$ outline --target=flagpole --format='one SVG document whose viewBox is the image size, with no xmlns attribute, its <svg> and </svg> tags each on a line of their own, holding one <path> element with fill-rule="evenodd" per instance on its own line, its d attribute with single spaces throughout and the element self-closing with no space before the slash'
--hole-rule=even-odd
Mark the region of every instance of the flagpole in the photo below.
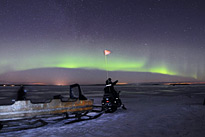
<svg viewBox="0 0 205 137">
<path fill-rule="evenodd" d="M 105 62 L 106 68 L 107 78 L 108 80 L 108 75 L 107 62 L 107 55 L 105 55 Z"/>
<path fill-rule="evenodd" d="M 107 64 L 108 60 L 107 62 L 107 57 L 105 57 L 111 53 L 112 52 L 108 50 L 104 50 L 105 59 L 105 63 L 107 75 L 107 80 L 108 78 L 108 62 Z"/>
</svg>

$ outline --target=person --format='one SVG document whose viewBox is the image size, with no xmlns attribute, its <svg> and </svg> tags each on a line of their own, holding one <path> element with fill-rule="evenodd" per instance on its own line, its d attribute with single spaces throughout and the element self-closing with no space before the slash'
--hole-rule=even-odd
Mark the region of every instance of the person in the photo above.
<svg viewBox="0 0 205 137">
<path fill-rule="evenodd" d="M 114 81 L 113 83 L 111 78 L 108 78 L 106 81 L 106 86 L 112 86 L 117 85 L 115 84 L 119 81 L 117 79 L 115 82 Z"/>
<path fill-rule="evenodd" d="M 115 82 L 114 81 L 113 83 L 111 78 L 108 78 L 106 81 L 106 85 L 105 92 L 107 92 L 111 93 L 116 97 L 118 97 L 118 93 L 117 92 L 114 88 L 114 84 L 115 86 L 118 81 L 117 79 Z"/>
<path fill-rule="evenodd" d="M 26 91 L 23 85 L 21 85 L 19 90 L 18 91 L 17 96 L 17 100 L 26 100 L 26 95 L 27 89 Z"/>
</svg>

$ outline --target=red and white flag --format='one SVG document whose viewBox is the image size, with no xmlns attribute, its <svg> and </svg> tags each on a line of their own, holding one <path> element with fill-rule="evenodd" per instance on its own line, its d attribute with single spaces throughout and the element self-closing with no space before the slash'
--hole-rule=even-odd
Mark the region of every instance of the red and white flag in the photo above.
<svg viewBox="0 0 205 137">
<path fill-rule="evenodd" d="M 104 50 L 104 55 L 108 55 L 112 52 L 108 50 Z"/>
</svg>

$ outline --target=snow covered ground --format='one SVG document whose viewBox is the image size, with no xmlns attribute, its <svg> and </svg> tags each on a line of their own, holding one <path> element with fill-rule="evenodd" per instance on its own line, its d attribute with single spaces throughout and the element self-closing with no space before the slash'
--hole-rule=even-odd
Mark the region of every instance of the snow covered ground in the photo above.
<svg viewBox="0 0 205 137">
<path fill-rule="evenodd" d="M 110 113 L 104 114 L 100 117 L 94 120 L 84 121 L 76 123 L 65 125 L 66 120 L 60 121 L 61 122 L 50 123 L 47 125 L 39 128 L 20 131 L 4 133 L 0 133 L 0 137 L 12 137 L 16 136 L 20 137 L 43 137 L 48 136 L 53 137 L 57 136 L 66 137 L 73 137 L 77 136 L 90 137 L 149 137 L 157 137 L 201 137 L 205 135 L 205 107 L 203 103 L 205 96 L 205 86 L 192 85 L 176 86 L 148 85 L 144 86 L 134 85 L 128 86 L 120 86 L 115 89 L 121 90 L 121 98 L 123 102 L 127 108 L 127 110 L 118 109 L 115 113 Z M 103 87 L 99 86 L 82 86 L 84 93 L 88 98 L 92 98 L 95 100 L 95 104 L 100 104 L 102 98 L 103 92 Z"/>
</svg>

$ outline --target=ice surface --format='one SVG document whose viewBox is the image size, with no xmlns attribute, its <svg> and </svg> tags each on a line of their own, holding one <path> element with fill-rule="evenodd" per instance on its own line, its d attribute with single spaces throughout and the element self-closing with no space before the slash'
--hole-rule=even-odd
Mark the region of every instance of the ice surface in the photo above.
<svg viewBox="0 0 205 137">
<path fill-rule="evenodd" d="M 193 86 L 189 85 L 183 86 L 139 86 L 121 86 L 116 88 L 121 91 L 121 96 L 123 102 L 127 108 L 127 110 L 118 109 L 115 113 L 105 114 L 98 118 L 93 120 L 79 122 L 67 125 L 63 124 L 68 120 L 64 120 L 59 122 L 52 122 L 45 126 L 39 128 L 20 131 L 4 133 L 0 133 L 0 137 L 12 137 L 16 136 L 20 137 L 43 137 L 48 136 L 53 137 L 57 136 L 66 137 L 73 137 L 77 136 L 90 137 L 95 137 L 99 136 L 106 137 L 162 137 L 199 137 L 204 136 L 205 132 L 205 106 L 202 105 L 205 97 L 204 93 L 205 89 L 205 86 Z M 103 91 L 103 87 L 82 86 L 85 95 L 89 98 L 95 99 L 95 104 L 100 104 L 102 97 Z"/>
</svg>

